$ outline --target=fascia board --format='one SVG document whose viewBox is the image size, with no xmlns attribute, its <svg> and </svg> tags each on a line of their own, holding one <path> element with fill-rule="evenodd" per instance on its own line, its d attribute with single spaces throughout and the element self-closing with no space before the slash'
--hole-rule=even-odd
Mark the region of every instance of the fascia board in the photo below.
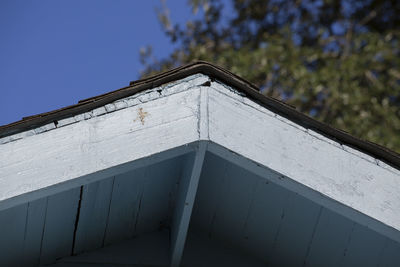
<svg viewBox="0 0 400 267">
<path fill-rule="evenodd" d="M 34 133 L 25 135 L 18 139 L 0 144 L 0 209 L 4 209 L 96 180 L 115 175 L 135 166 L 135 162 L 140 161 L 142 165 L 154 163 L 157 159 L 157 155 L 166 151 L 172 151 L 162 158 L 175 156 L 193 150 L 191 144 L 195 143 L 200 140 L 200 118 L 203 113 L 200 109 L 201 91 L 199 85 L 208 77 L 200 76 L 190 83 L 182 82 L 170 87 L 156 88 L 141 95 L 136 95 L 136 99 L 123 99 L 113 103 L 113 108 L 105 105 L 103 112 L 97 109 L 77 116 L 75 120 L 64 123 L 59 128 L 47 127 L 34 129 Z"/>
<path fill-rule="evenodd" d="M 249 169 L 254 172 L 259 168 L 271 170 L 278 174 L 272 177 L 262 176 L 339 213 L 359 223 L 375 230 L 400 242 L 400 171 L 389 166 L 382 166 L 372 157 L 360 152 L 354 153 L 346 147 L 330 139 L 319 138 L 316 133 L 304 128 L 258 104 L 234 89 L 219 82 L 212 82 L 208 93 L 209 141 L 230 152 L 222 155 L 227 159 L 234 157 L 244 158 L 253 163 Z"/>
</svg>

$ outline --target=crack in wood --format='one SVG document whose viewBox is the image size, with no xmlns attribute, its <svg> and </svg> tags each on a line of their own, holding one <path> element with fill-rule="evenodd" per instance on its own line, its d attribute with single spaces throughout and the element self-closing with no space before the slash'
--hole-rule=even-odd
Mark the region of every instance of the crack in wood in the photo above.
<svg viewBox="0 0 400 267">
<path fill-rule="evenodd" d="M 102 246 L 100 247 L 104 247 L 106 238 L 106 236 L 108 228 L 109 218 L 111 207 L 112 200 L 113 196 L 114 186 L 115 180 L 115 176 L 114 176 L 112 181 L 111 192 L 108 208 L 107 218 L 106 219 L 106 223 L 105 227 L 102 242 Z"/>
<path fill-rule="evenodd" d="M 79 199 L 76 216 L 74 227 L 73 238 L 71 252 L 71 256 L 74 255 L 74 251 L 75 247 L 76 239 L 77 230 L 79 222 L 81 206 L 83 193 L 83 186 L 81 186 L 80 189 L 80 194 Z"/>
<path fill-rule="evenodd" d="M 145 190 L 143 190 L 140 195 L 139 203 L 138 205 L 138 209 L 136 213 L 136 215 L 134 227 L 134 234 L 136 234 L 137 226 L 139 219 L 142 203 L 143 195 L 143 191 Z"/>
<path fill-rule="evenodd" d="M 311 238 L 307 247 L 306 255 L 303 262 L 303 266 L 306 266 L 309 255 L 311 248 L 315 235 L 317 228 L 319 224 L 321 215 L 323 208 L 324 207 L 320 206 L 316 222 L 315 222 L 312 233 Z"/>
<path fill-rule="evenodd" d="M 40 263 L 40 259 L 42 255 L 43 242 L 45 230 L 46 225 L 47 211 L 48 205 L 48 201 L 49 197 L 46 197 L 46 203 L 45 212 L 45 216 L 44 218 L 42 231 L 40 244 L 39 257 L 39 261 Z"/>
</svg>

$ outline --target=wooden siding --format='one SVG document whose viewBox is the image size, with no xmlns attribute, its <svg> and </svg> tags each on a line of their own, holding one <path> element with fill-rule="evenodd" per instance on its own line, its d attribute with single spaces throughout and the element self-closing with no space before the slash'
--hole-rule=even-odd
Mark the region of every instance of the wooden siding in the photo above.
<svg viewBox="0 0 400 267">
<path fill-rule="evenodd" d="M 273 182 L 280 175 L 272 171 L 267 176 L 261 177 L 212 153 L 207 152 L 200 172 L 192 172 L 195 156 L 194 152 L 127 172 L 5 210 L 0 213 L 1 238 L 0 243 L 0 266 L 35 266 L 55 263 L 57 267 L 68 266 L 82 267 L 92 264 L 130 264 L 134 266 L 169 266 L 173 258 L 177 267 L 183 254 L 182 266 L 219 266 L 225 264 L 236 267 L 243 266 L 285 265 L 296 266 L 353 266 L 359 264 L 366 266 L 395 266 L 400 264 L 400 244 L 378 233 Z M 192 215 L 181 212 L 176 203 L 190 203 L 196 194 Z M 191 192 L 185 178 L 191 180 L 196 173 L 201 174 L 198 189 Z M 187 239 L 185 228 L 178 228 L 181 223 L 190 221 Z M 183 247 L 176 250 L 176 241 Z M 179 235 L 175 227 L 183 232 Z"/>
<path fill-rule="evenodd" d="M 261 177 L 251 173 L 213 154 L 208 153 L 205 162 L 193 211 L 190 231 L 193 235 L 207 238 L 206 243 L 215 242 L 230 250 L 231 255 L 235 255 L 237 251 L 246 252 L 249 258 L 259 260 L 262 264 L 293 266 L 384 266 L 386 262 L 396 262 L 396 266 L 400 264 L 400 251 L 397 243 L 314 202 L 284 188 L 271 181 L 278 174 L 271 172 L 269 177 Z M 202 255 L 193 255 L 194 251 L 188 252 L 191 256 L 184 255 L 184 262 L 189 266 L 204 266 L 196 263 L 195 258 L 209 258 L 214 255 L 211 251 L 199 250 Z M 189 248 L 192 240 L 187 241 Z M 238 264 L 233 266 L 247 266 Z"/>
<path fill-rule="evenodd" d="M 400 171 L 380 163 L 374 158 L 325 137 L 276 114 L 244 96 L 233 88 L 217 82 L 212 82 L 208 95 L 209 124 L 208 125 L 210 141 L 217 146 L 222 147 L 228 150 L 223 156 L 229 160 L 235 161 L 235 157 L 239 158 L 238 163 L 241 167 L 251 169 L 252 172 L 262 172 L 267 173 L 268 169 L 280 174 L 274 181 L 282 186 L 337 212 L 346 217 L 400 242 Z M 213 150 L 216 146 L 209 146 L 209 151 Z"/>
<path fill-rule="evenodd" d="M 123 99 L 104 107 L 82 114 L 73 122 L 69 118 L 59 122 L 59 128 L 45 126 L 19 140 L 10 139 L 0 145 L 0 266 L 33 266 L 53 264 L 60 266 L 116 265 L 151 266 L 254 266 L 277 265 L 300 266 L 400 266 L 400 188 L 400 172 L 369 156 L 327 138 L 277 115 L 245 97 L 234 89 L 200 75 L 195 82 L 186 82 L 145 92 L 131 99 Z"/>
<path fill-rule="evenodd" d="M 54 195 L 5 210 L 0 213 L 0 266 L 34 266 L 53 263 L 58 259 L 66 256 L 79 254 L 90 251 L 144 234 L 169 228 L 172 212 L 175 206 L 176 193 L 179 185 L 181 170 L 182 156 L 158 163 L 148 168 L 141 168 L 119 175 L 62 192 Z"/>
</svg>

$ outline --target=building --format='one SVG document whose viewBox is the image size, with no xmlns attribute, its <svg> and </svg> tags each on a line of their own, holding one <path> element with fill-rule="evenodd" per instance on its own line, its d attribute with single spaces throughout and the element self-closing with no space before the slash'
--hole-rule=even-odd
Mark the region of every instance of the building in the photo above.
<svg viewBox="0 0 400 267">
<path fill-rule="evenodd" d="M 34 266 L 45 265 L 61 267 L 118 266 L 392 266 L 400 266 L 400 156 L 394 152 L 372 143 L 366 142 L 314 120 L 279 101 L 261 95 L 253 85 L 239 77 L 207 62 L 198 62 L 129 84 L 131 85 L 113 92 L 81 101 L 76 105 L 31 117 L 0 127 L 0 266 Z"/>
</svg>

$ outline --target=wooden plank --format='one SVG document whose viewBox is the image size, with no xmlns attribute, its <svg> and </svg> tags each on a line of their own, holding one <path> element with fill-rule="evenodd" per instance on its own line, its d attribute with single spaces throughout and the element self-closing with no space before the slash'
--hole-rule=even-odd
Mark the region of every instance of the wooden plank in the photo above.
<svg viewBox="0 0 400 267">
<path fill-rule="evenodd" d="M 104 241 L 104 245 L 108 245 L 115 242 L 128 239 L 134 237 L 135 228 L 141 206 L 141 202 L 143 195 L 143 191 L 144 181 L 146 177 L 146 168 L 141 168 L 115 177 L 112 194 L 110 208 Z"/>
<path fill-rule="evenodd" d="M 169 225 L 170 215 L 174 205 L 176 186 L 179 176 L 181 170 L 180 165 L 181 158 L 177 157 L 145 168 L 138 169 L 122 175 L 116 176 L 112 196 L 105 241 L 105 245 L 112 243 L 116 241 L 131 238 L 138 235 L 158 230 Z"/>
<path fill-rule="evenodd" d="M 376 266 L 380 263 L 382 255 L 384 250 L 386 239 L 385 237 L 363 226 L 356 224 L 350 237 L 344 254 L 339 265 L 337 266 Z"/>
<path fill-rule="evenodd" d="M 45 221 L 47 205 L 47 198 L 42 198 L 28 203 L 28 210 L 26 224 L 24 245 L 21 259 L 22 257 L 23 266 L 37 266 L 40 261 L 40 251 L 42 240 L 43 230 Z"/>
<path fill-rule="evenodd" d="M 249 213 L 248 219 L 244 231 L 244 237 L 245 239 L 242 244 L 244 249 L 252 253 L 257 257 L 265 262 L 272 257 L 274 243 L 282 223 L 286 210 L 291 192 L 264 179 L 259 179 L 257 185 L 254 195 L 253 203 Z"/>
<path fill-rule="evenodd" d="M 99 249 L 74 256 L 64 258 L 59 260 L 59 263 L 75 265 L 72 264 L 91 264 L 91 266 L 101 266 L 109 264 L 113 266 L 168 266 L 170 254 L 169 253 L 169 231 L 166 229 L 158 231 L 152 233 L 144 234 L 129 240 L 119 242 Z"/>
<path fill-rule="evenodd" d="M 214 81 L 208 93 L 209 127 L 210 141 L 226 148 L 234 154 L 239 155 L 283 175 L 287 179 L 275 180 L 279 184 L 304 196 L 357 222 L 400 242 L 400 171 L 377 165 L 375 159 L 361 153 L 355 153 L 335 142 L 303 128 L 284 118 L 280 117 L 254 102 L 224 87 L 219 89 Z"/>
<path fill-rule="evenodd" d="M 179 188 L 171 228 L 171 266 L 176 267 L 180 265 L 182 258 L 192 211 L 203 165 L 205 155 L 207 148 L 207 142 L 199 142 L 199 150 L 193 155 L 188 155 L 184 164 L 182 174 L 179 181 Z"/>
<path fill-rule="evenodd" d="M 176 197 L 177 185 L 181 171 L 181 163 L 184 157 L 179 157 L 177 158 L 171 159 L 148 167 L 146 171 L 146 178 L 143 187 L 143 195 L 142 195 L 140 212 L 138 215 L 135 231 L 135 235 L 146 233 L 165 228 L 170 225 L 171 215 L 175 204 L 174 202 Z"/>
<path fill-rule="evenodd" d="M 195 202 L 192 213 L 191 228 L 206 233 L 209 237 L 211 234 L 211 228 L 218 206 L 222 199 L 223 195 L 223 187 L 227 178 L 225 174 L 228 165 L 226 161 L 221 161 L 221 159 L 212 154 L 208 153 L 204 161 L 204 166 L 202 171 Z"/>
<path fill-rule="evenodd" d="M 0 210 L 8 207 L 43 197 L 94 181 L 113 176 L 126 170 L 120 170 L 118 166 L 140 159 L 199 140 L 198 110 L 200 91 L 197 87 L 185 91 L 164 97 L 96 117 L 85 120 L 59 128 L 0 145 L 0 172 L 2 176 L 0 183 Z M 147 113 L 143 123 L 138 117 L 140 112 Z"/>
<path fill-rule="evenodd" d="M 225 175 L 225 182 L 220 192 L 221 196 L 220 202 L 212 204 L 217 207 L 210 231 L 210 237 L 213 239 L 227 240 L 232 244 L 241 248 L 248 238 L 244 233 L 249 216 L 253 205 L 257 205 L 254 202 L 254 194 L 257 189 L 257 185 L 259 178 L 243 169 L 230 163 L 227 163 L 224 175 Z M 207 191 L 202 193 L 207 195 Z"/>
<path fill-rule="evenodd" d="M 78 254 L 87 251 L 96 249 L 102 247 L 106 228 L 110 206 L 111 196 L 114 181 L 114 177 L 106 179 L 83 186 L 83 188 L 79 219 L 75 239 L 74 249 L 73 253 Z"/>
<path fill-rule="evenodd" d="M 385 267 L 400 266 L 400 244 L 392 240 L 388 239 L 387 238 L 384 250 L 380 258 L 380 262 L 378 266 L 381 267 Z"/>
<path fill-rule="evenodd" d="M 45 218 L 44 230 L 42 239 L 40 261 L 41 264 L 49 264 L 54 262 L 59 258 L 66 256 L 71 255 L 72 251 L 72 246 L 76 220 L 77 218 L 78 206 L 80 194 L 80 188 L 76 188 L 48 197 L 47 202 L 47 208 Z"/>
<path fill-rule="evenodd" d="M 305 261 L 305 266 L 340 266 L 340 262 L 346 249 L 349 238 L 353 228 L 354 223 L 348 219 L 336 213 L 324 208 L 322 211 L 309 252 Z"/>
<path fill-rule="evenodd" d="M 310 201 L 294 193 L 292 193 L 289 198 L 288 205 L 284 209 L 284 213 L 282 216 L 282 221 L 277 234 L 268 263 L 272 265 L 302 266 L 306 256 L 309 245 L 313 237 L 314 230 L 319 218 L 321 207 Z"/>
<path fill-rule="evenodd" d="M 23 248 L 25 232 L 25 228 L 27 215 L 27 204 L 21 205 L 5 210 L 0 213 L 0 266 L 20 266 L 22 260 L 21 256 L 21 252 Z"/>
<path fill-rule="evenodd" d="M 222 266 L 239 267 L 246 267 L 250 266 L 255 267 L 267 266 L 263 262 L 237 248 L 232 248 L 225 243 L 214 239 L 210 239 L 205 235 L 189 231 L 188 239 L 182 263 L 182 266 L 201 267 L 207 266 L 208 267 L 218 267 Z"/>
</svg>

